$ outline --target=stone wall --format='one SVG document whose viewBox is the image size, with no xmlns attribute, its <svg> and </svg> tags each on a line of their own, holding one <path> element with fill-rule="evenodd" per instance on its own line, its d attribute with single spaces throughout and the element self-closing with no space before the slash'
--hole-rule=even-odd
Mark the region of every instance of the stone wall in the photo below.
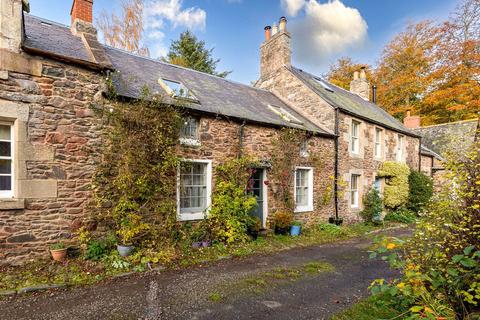
<svg viewBox="0 0 480 320">
<path fill-rule="evenodd" d="M 226 160 L 234 158 L 238 155 L 240 139 L 240 123 L 216 118 L 202 117 L 200 121 L 199 137 L 201 145 L 194 147 L 181 146 L 178 151 L 182 158 L 196 160 L 212 160 L 213 172 L 213 186 L 215 182 L 215 167 Z M 312 136 L 308 141 L 308 150 L 309 156 L 300 158 L 297 166 L 313 167 L 314 177 L 314 211 L 299 214 L 295 217 L 309 222 L 314 221 L 327 221 L 329 216 L 333 214 L 334 210 L 333 202 L 324 206 L 319 202 L 327 187 L 332 185 L 331 177 L 334 173 L 334 154 L 333 139 L 316 136 Z M 259 126 L 252 124 L 246 124 L 244 128 L 242 154 L 247 155 L 264 162 L 269 162 L 275 149 L 272 145 L 272 141 L 279 133 L 279 129 Z M 276 211 L 278 205 L 275 201 L 270 183 L 268 189 L 268 218 Z M 269 171 L 267 168 L 267 180 L 275 182 L 269 175 Z"/>
<path fill-rule="evenodd" d="M 341 113 L 340 116 L 340 126 L 339 130 L 340 136 L 339 159 L 339 173 L 342 178 L 346 186 L 344 195 L 340 204 L 340 209 L 347 221 L 356 221 L 360 219 L 359 213 L 362 208 L 362 197 L 373 185 L 379 169 L 384 161 L 396 161 L 397 132 L 372 124 L 360 119 Z M 405 142 L 403 154 L 405 155 L 403 161 L 409 165 L 413 169 L 418 170 L 419 158 L 419 140 L 416 138 L 405 136 Z M 353 208 L 350 205 L 350 182 L 352 174 L 360 174 L 359 199 L 359 208 Z M 351 136 L 350 134 L 352 119 L 360 123 L 359 139 L 360 143 L 358 154 L 352 154 L 350 146 Z M 382 129 L 381 148 L 381 158 L 376 158 L 374 154 L 375 142 L 375 131 L 376 127 Z"/>
<path fill-rule="evenodd" d="M 13 123 L 14 145 L 14 199 L 0 199 L 0 264 L 16 264 L 36 256 L 45 255 L 48 249 L 48 244 L 70 237 L 72 223 L 85 215 L 85 204 L 90 194 L 90 178 L 98 161 L 101 144 L 100 130 L 102 126 L 89 107 L 102 86 L 102 76 L 97 72 L 90 71 L 50 60 L 12 53 L 8 53 L 8 61 L 1 67 L 6 68 L 0 81 L 0 120 Z M 22 66 L 16 67 L 15 61 L 27 61 Z"/>
</svg>

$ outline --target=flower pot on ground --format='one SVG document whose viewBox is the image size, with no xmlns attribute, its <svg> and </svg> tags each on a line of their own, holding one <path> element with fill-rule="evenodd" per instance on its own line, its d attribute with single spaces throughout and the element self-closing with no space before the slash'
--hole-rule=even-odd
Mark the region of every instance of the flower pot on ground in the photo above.
<svg viewBox="0 0 480 320">
<path fill-rule="evenodd" d="M 121 257 L 126 257 L 131 255 L 133 251 L 134 247 L 133 245 L 123 245 L 119 244 L 118 246 L 117 244 L 117 250 Z"/>
<path fill-rule="evenodd" d="M 274 229 L 276 234 L 280 234 L 284 235 L 289 233 L 293 220 L 293 213 L 289 212 L 280 211 L 275 214 L 274 219 Z"/>
<path fill-rule="evenodd" d="M 63 243 L 57 243 L 50 246 L 50 252 L 53 259 L 54 260 L 60 262 L 62 262 L 66 260 L 67 253 L 67 249 Z"/>
<path fill-rule="evenodd" d="M 293 236 L 299 236 L 301 234 L 301 230 L 302 226 L 301 222 L 297 221 L 295 221 L 291 227 L 290 231 L 290 235 Z"/>
<path fill-rule="evenodd" d="M 340 218 L 337 218 L 333 216 L 331 217 L 329 217 L 329 223 L 332 224 L 339 225 L 343 224 L 343 218 L 339 217 Z"/>
</svg>

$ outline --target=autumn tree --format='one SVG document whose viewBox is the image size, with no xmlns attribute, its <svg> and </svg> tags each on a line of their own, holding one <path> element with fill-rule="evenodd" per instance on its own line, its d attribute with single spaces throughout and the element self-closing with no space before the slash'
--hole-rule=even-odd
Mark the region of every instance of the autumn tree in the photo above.
<svg viewBox="0 0 480 320">
<path fill-rule="evenodd" d="M 217 72 L 217 64 L 221 61 L 212 57 L 213 48 L 207 49 L 204 40 L 198 40 L 196 36 L 191 32 L 187 30 L 181 34 L 179 39 L 171 42 L 168 54 L 164 60 L 170 63 L 178 65 L 222 77 L 226 77 L 232 71 Z"/>
<path fill-rule="evenodd" d="M 116 48 L 122 49 L 133 53 L 145 56 L 149 56 L 149 49 L 144 45 L 143 40 L 144 25 L 143 16 L 143 0 L 122 0 L 121 4 L 122 12 L 120 17 L 113 13 L 109 14 L 107 11 L 103 10 L 100 14 L 96 21 L 97 26 L 102 33 L 106 44 Z"/>
<path fill-rule="evenodd" d="M 464 0 L 456 9 L 449 20 L 441 26 L 441 40 L 436 57 L 436 69 L 432 75 L 435 80 L 431 89 L 424 98 L 422 112 L 427 115 L 425 124 L 477 118 L 480 114 L 480 0 Z"/>
<path fill-rule="evenodd" d="M 414 113 L 421 113 L 422 105 L 422 99 L 430 88 L 433 81 L 432 72 L 435 66 L 435 51 L 437 47 L 439 39 L 439 33 L 437 28 L 431 21 L 425 21 L 415 24 L 409 24 L 405 30 L 399 34 L 385 47 L 377 68 L 375 76 L 377 87 L 377 102 L 390 113 L 400 118 L 406 110 L 410 110 Z"/>
<path fill-rule="evenodd" d="M 372 70 L 370 65 L 357 63 L 353 62 L 350 57 L 342 57 L 337 60 L 337 62 L 330 66 L 328 73 L 325 76 L 329 82 L 345 89 L 348 90 L 350 89 L 350 83 L 353 79 L 353 75 L 355 71 L 359 71 L 363 67 L 365 67 L 367 79 L 372 79 Z"/>
</svg>

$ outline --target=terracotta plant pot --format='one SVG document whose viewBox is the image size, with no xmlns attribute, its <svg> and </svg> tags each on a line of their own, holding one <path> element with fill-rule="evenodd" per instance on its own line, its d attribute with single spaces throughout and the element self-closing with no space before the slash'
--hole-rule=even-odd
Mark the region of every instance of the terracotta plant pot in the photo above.
<svg viewBox="0 0 480 320">
<path fill-rule="evenodd" d="M 59 262 L 63 262 L 66 260 L 67 250 L 66 248 L 64 249 L 50 250 L 51 255 L 53 259 L 54 260 Z"/>
</svg>

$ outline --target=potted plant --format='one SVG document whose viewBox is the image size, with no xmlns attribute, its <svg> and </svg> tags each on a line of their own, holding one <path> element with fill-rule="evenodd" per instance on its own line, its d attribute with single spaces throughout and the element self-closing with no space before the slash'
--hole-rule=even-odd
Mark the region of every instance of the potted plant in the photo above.
<svg viewBox="0 0 480 320">
<path fill-rule="evenodd" d="M 134 247 L 133 242 L 136 238 L 149 228 L 148 224 L 141 222 L 142 218 L 140 215 L 133 213 L 128 213 L 125 217 L 121 222 L 118 227 L 117 234 L 119 242 L 117 245 L 117 250 L 122 257 L 126 257 L 130 255 L 133 251 Z"/>
<path fill-rule="evenodd" d="M 290 232 L 291 236 L 299 236 L 301 233 L 302 223 L 299 221 L 294 221 L 291 227 Z"/>
<path fill-rule="evenodd" d="M 262 227 L 262 221 L 257 217 L 253 217 L 253 218 L 251 222 L 248 226 L 248 234 L 255 240 L 257 239 L 260 231 Z"/>
<path fill-rule="evenodd" d="M 284 235 L 287 234 L 290 230 L 291 225 L 293 220 L 293 214 L 289 212 L 283 211 L 278 211 L 274 216 L 274 230 L 276 234 L 280 234 Z"/>
<path fill-rule="evenodd" d="M 66 260 L 67 250 L 67 248 L 62 241 L 58 243 L 52 244 L 50 247 L 50 252 L 53 259 L 54 260 L 60 262 L 62 262 Z"/>
<path fill-rule="evenodd" d="M 206 236 L 206 232 L 201 227 L 197 227 L 193 232 L 191 236 L 192 244 L 192 248 L 198 248 L 205 247 L 209 246 L 209 242 L 205 240 L 204 240 Z"/>
</svg>

